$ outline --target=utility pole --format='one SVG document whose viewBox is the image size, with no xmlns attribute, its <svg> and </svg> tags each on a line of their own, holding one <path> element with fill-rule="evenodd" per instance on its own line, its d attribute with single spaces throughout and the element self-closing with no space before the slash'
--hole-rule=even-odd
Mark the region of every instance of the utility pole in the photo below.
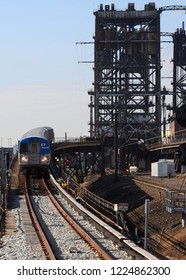
<svg viewBox="0 0 186 280">
<path fill-rule="evenodd" d="M 118 180 L 118 122 L 117 117 L 118 113 L 117 112 L 117 108 L 115 108 L 115 123 L 114 138 L 114 142 L 115 158 L 115 182 L 119 181 Z"/>
<path fill-rule="evenodd" d="M 149 211 L 150 201 L 149 199 L 145 199 L 145 230 L 144 245 L 144 249 L 147 250 L 147 246 L 148 232 L 148 217 Z"/>
</svg>

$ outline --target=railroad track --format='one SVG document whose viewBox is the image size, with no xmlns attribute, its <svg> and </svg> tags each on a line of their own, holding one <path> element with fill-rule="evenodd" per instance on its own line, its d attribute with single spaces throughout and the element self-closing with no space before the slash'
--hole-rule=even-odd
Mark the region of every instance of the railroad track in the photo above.
<svg viewBox="0 0 186 280">
<path fill-rule="evenodd" d="M 124 248 L 131 257 L 131 258 L 140 259 L 157 259 L 155 256 L 144 250 L 131 241 L 127 236 L 122 233 L 121 233 L 109 226 L 109 225 L 86 209 L 64 190 L 61 187 L 55 180 L 51 175 L 52 184 L 54 184 L 58 189 L 64 198 L 65 197 L 72 206 L 74 208 L 82 215 L 90 220 L 92 224 L 93 224 L 104 232 L 107 237 L 108 238 L 112 240 L 116 243 L 118 244 L 118 249 L 120 248 Z M 122 259 L 121 255 L 120 258 Z"/>
<path fill-rule="evenodd" d="M 161 190 L 165 191 L 170 187 L 164 186 L 163 186 L 159 184 L 155 183 L 157 184 L 151 182 L 145 181 L 137 177 L 136 177 L 132 180 L 135 182 L 136 182 L 140 183 L 149 187 L 151 187 Z"/>
<path fill-rule="evenodd" d="M 102 246 L 96 239 L 92 237 L 90 233 L 83 228 L 84 227 L 80 225 L 70 214 L 57 200 L 51 192 L 44 181 L 43 180 L 43 185 L 49 197 L 54 205 L 58 211 L 72 227 L 90 246 L 92 248 L 98 253 L 101 258 L 101 259 L 108 260 L 114 259 L 114 258 L 106 249 L 102 248 Z"/>
<path fill-rule="evenodd" d="M 30 182 L 28 177 L 29 176 L 25 177 L 25 189 L 24 187 L 26 201 L 29 213 L 33 224 L 36 231 L 42 247 L 47 259 L 51 260 L 55 260 L 56 259 L 52 249 L 42 228 L 33 207 L 29 193 L 28 189 L 28 185 L 30 188 Z"/>
<path fill-rule="evenodd" d="M 19 223 L 18 227 L 21 231 L 20 235 L 25 238 L 26 234 L 26 239 L 25 248 L 27 252 L 26 258 L 17 252 L 22 251 L 22 243 L 21 239 L 19 244 L 17 244 L 17 236 L 15 236 L 13 243 L 11 241 L 11 248 L 15 248 L 13 259 L 19 259 L 19 255 L 23 259 L 33 259 L 29 255 L 30 252 L 28 243 L 32 240 L 36 243 L 37 236 L 32 234 L 33 225 L 32 227 L 31 223 L 27 231 L 24 227 L 27 222 L 29 216 L 26 210 L 25 206 L 23 211 L 19 211 L 19 201 L 24 201 L 28 204 L 29 212 L 32 216 L 32 222 L 42 244 L 42 251 L 44 250 L 46 259 L 111 259 L 131 259 L 131 256 L 129 255 L 115 243 L 108 239 L 89 222 L 88 219 L 80 215 L 67 203 L 58 195 L 58 191 L 55 191 L 53 187 L 51 191 L 47 190 L 43 180 L 34 180 L 34 178 L 21 176 L 21 189 L 16 190 L 16 196 L 13 195 L 13 199 L 17 199 L 17 204 L 15 204 L 15 209 L 17 206 L 18 217 L 17 219 Z M 73 227 L 77 219 L 78 228 L 83 228 L 81 235 L 85 237 L 86 242 L 83 242 L 81 236 L 73 231 L 72 235 L 68 235 L 72 232 L 71 226 L 63 221 L 60 214 L 53 213 L 57 211 L 54 207 L 48 195 L 49 193 L 54 194 L 58 201 L 62 200 L 60 203 L 68 209 L 66 214 L 64 213 L 63 216 L 74 216 L 72 220 Z M 12 255 L 8 256 L 10 252 L 0 249 L 0 258 L 3 259 L 11 259 Z M 38 225 L 37 217 L 44 230 L 44 234 L 42 233 L 41 226 Z M 21 217 L 24 215 L 28 216 L 25 220 Z M 38 254 L 34 259 L 40 259 Z M 56 232 L 53 237 L 53 228 Z M 64 232 L 58 230 L 59 228 L 64 230 Z M 6 243 L 4 242 L 3 247 L 6 247 Z M 52 207 L 48 208 L 50 203 Z M 89 231 L 89 237 L 86 236 Z M 18 230 L 16 225 L 15 231 Z M 64 212 L 65 209 L 59 211 Z M 51 247 L 49 250 L 49 242 Z M 3 254 L 7 255 L 3 258 Z M 60 236 L 62 239 L 58 240 Z"/>
<path fill-rule="evenodd" d="M 167 227 L 175 228 L 181 224 L 181 214 L 178 214 L 174 217 L 174 214 L 169 214 L 171 213 L 166 212 L 163 198 L 165 197 L 165 191 L 169 190 L 179 190 L 183 184 L 185 180 L 184 176 L 182 181 L 180 179 L 180 184 L 176 186 L 169 185 L 167 182 L 159 183 L 155 179 L 157 178 L 150 178 L 146 177 L 145 180 L 140 176 L 134 176 L 133 181 L 139 186 L 148 192 L 148 189 L 154 192 L 157 189 L 155 201 L 162 201 L 161 203 L 157 203 L 162 211 L 162 216 L 164 212 L 164 218 L 165 216 L 164 222 L 162 226 L 155 224 L 152 219 L 148 222 L 148 226 L 150 237 L 150 241 L 152 242 L 148 242 L 152 244 L 154 248 L 159 248 L 161 252 L 165 252 L 169 247 L 173 251 L 177 252 L 177 255 L 180 255 L 180 258 L 186 258 L 186 244 L 184 244 L 184 240 L 179 242 L 179 239 L 166 232 Z M 139 210 L 133 210 L 131 214 L 138 225 L 138 228 L 143 231 L 144 225 L 144 215 L 140 214 Z M 169 221 L 174 220 L 176 221 L 169 226 Z M 179 216 L 180 222 L 178 219 Z M 153 181 L 151 181 L 154 180 L 154 184 Z"/>
<path fill-rule="evenodd" d="M 67 255 L 64 251 L 69 251 L 64 246 L 64 240 L 62 243 L 58 243 L 59 236 L 63 235 L 63 233 L 58 233 L 52 237 L 53 233 L 50 225 L 51 221 L 49 223 L 45 218 L 41 217 L 41 212 L 46 213 L 48 210 L 47 216 L 53 217 L 54 213 L 54 210 L 46 208 L 42 205 L 44 200 L 49 198 L 54 205 L 57 210 L 65 219 L 70 225 L 81 237 L 81 239 L 84 239 L 89 245 L 86 250 L 88 251 L 88 256 L 82 258 L 89 259 L 102 259 L 106 260 L 121 259 L 129 259 L 131 258 L 126 252 L 121 249 L 110 240 L 106 240 L 104 235 L 97 230 L 90 224 L 88 220 L 81 216 L 76 214 L 78 213 L 72 209 L 70 205 L 63 200 L 52 187 L 52 191 L 50 191 L 43 180 L 39 182 L 37 192 L 39 189 L 39 184 L 42 191 L 40 196 L 38 192 L 38 194 L 30 197 L 31 202 L 28 202 L 29 211 L 32 215 L 32 218 L 34 225 L 37 229 L 38 234 L 47 257 L 47 258 L 52 259 L 66 259 Z M 34 205 L 35 211 L 39 217 L 41 228 L 35 224 L 37 223 L 35 216 L 32 212 L 31 205 Z M 64 222 L 55 216 L 55 222 L 57 227 L 64 226 Z M 81 246 L 75 244 L 75 241 L 73 241 L 73 246 L 71 246 L 71 251 L 79 251 L 78 246 Z M 30 190 L 31 188 L 32 181 L 27 180 L 27 185 Z M 72 237 L 67 236 L 66 238 L 72 238 L 80 240 L 79 236 L 74 237 L 74 232 Z M 69 225 L 67 225 L 66 233 L 70 233 Z M 44 239 L 43 235 L 47 237 L 48 242 Z M 40 233 L 42 227 L 45 233 Z M 49 207 L 49 201 L 47 201 L 47 207 Z M 90 255 L 91 249 L 94 253 Z M 49 243 L 49 242 L 52 249 L 49 249 Z M 60 252 L 59 248 L 63 248 Z M 79 255 L 80 259 L 81 259 L 81 253 Z M 27 196 L 29 191 L 26 191 Z M 58 246 L 54 246 L 55 243 Z M 76 255 L 75 259 L 78 257 Z M 29 198 L 26 199 L 29 201 Z M 44 195 L 44 191 L 46 195 Z"/>
<path fill-rule="evenodd" d="M 79 250 L 83 251 L 82 248 L 76 250 L 75 245 L 78 249 L 78 243 L 82 242 L 77 234 L 74 233 L 69 226 L 61 217 L 62 213 L 64 218 L 68 221 L 68 214 L 64 212 L 56 201 L 51 193 L 48 189 L 43 179 L 38 182 L 37 195 L 33 195 L 33 189 L 32 194 L 29 199 L 27 197 L 28 202 L 30 200 L 28 204 L 29 211 L 31 214 L 34 225 L 37 230 L 38 235 L 44 249 L 47 258 L 52 259 L 68 259 L 68 253 L 72 252 L 79 253 L 75 251 Z M 85 250 L 89 251 L 89 257 L 91 256 L 95 259 L 99 259 L 98 255 L 95 251 L 90 254 L 91 249 L 84 245 Z M 28 179 L 27 184 L 28 188 L 31 189 L 32 179 L 30 182 Z M 69 239 L 74 240 L 69 243 L 64 240 L 64 234 L 67 240 Z M 40 223 L 40 226 L 36 225 Z M 106 258 L 106 256 L 103 257 Z"/>
<path fill-rule="evenodd" d="M 185 183 L 185 178 L 179 177 L 179 183 L 176 187 L 172 182 L 170 178 L 166 186 L 162 181 L 160 185 L 153 178 L 146 176 L 146 180 L 145 182 L 143 176 L 129 176 L 131 183 L 139 186 L 143 186 L 144 193 L 148 194 L 148 190 L 155 190 L 154 192 L 155 198 L 152 200 L 153 206 L 155 202 L 158 204 L 158 208 L 162 210 L 160 215 L 164 215 L 165 219 L 161 225 L 154 223 L 154 221 L 150 221 L 148 226 L 149 230 L 149 236 L 148 249 L 155 254 L 161 258 L 168 258 L 165 254 L 166 250 L 171 248 L 175 250 L 175 255 L 179 258 L 185 258 L 186 254 L 186 246 L 182 240 L 180 241 L 175 237 L 170 234 L 166 230 L 169 225 L 169 220 L 175 220 L 175 217 L 171 216 L 166 213 L 164 203 L 165 192 L 168 188 L 177 190 Z M 108 202 L 83 188 L 81 188 L 72 181 L 69 188 L 73 196 L 78 197 L 82 203 L 97 215 L 117 228 L 121 231 L 121 226 L 115 224 L 115 216 L 112 203 Z M 135 233 L 136 228 L 141 235 L 136 239 L 143 244 L 144 228 L 144 207 L 142 204 L 143 209 L 141 213 L 138 208 L 140 206 L 135 207 L 135 201 L 130 202 L 130 209 L 126 216 L 131 227 L 132 232 Z M 180 222 L 176 221 L 171 223 L 170 227 L 174 228 L 178 226 Z M 111 218 L 109 219 L 107 214 L 106 218 L 104 213 L 108 213 Z M 113 172 L 109 172 L 107 169 L 107 173 L 112 174 Z M 128 180 L 127 182 L 128 186 L 130 184 Z M 159 219 L 159 215 L 156 219 Z M 168 216 L 172 217 L 167 218 Z M 58 175 L 58 179 L 60 178 Z"/>
<path fill-rule="evenodd" d="M 133 258 L 138 259 L 157 259 L 152 255 L 145 251 L 134 243 L 126 236 L 117 231 L 112 228 L 108 229 L 108 225 L 99 219 L 98 219 L 73 199 L 72 205 L 76 204 L 75 208 L 79 208 L 78 212 L 85 213 L 81 215 L 77 223 L 80 225 L 80 221 L 84 224 L 85 222 L 84 229 L 81 235 L 85 236 L 89 230 L 92 233 L 86 238 L 86 244 L 89 243 L 92 249 L 94 247 L 94 256 L 83 256 L 83 258 L 88 259 L 129 259 Z M 65 203 L 63 199 L 60 203 L 61 197 L 57 194 L 63 191 L 59 185 L 57 192 L 53 188 L 50 192 L 44 184 L 43 180 L 38 182 L 38 185 L 32 178 L 30 182 L 27 178 L 27 185 L 29 188 L 28 194 L 32 190 L 32 195 L 30 196 L 31 204 L 35 205 L 36 212 L 45 213 L 47 217 L 55 217 L 52 210 L 48 210 L 49 200 L 49 196 L 53 202 L 53 200 L 57 199 L 60 205 L 56 206 L 57 209 L 61 208 L 61 205 L 64 207 Z M 46 258 L 50 258 L 64 259 L 68 259 L 69 249 L 70 248 L 70 251 L 76 251 L 77 254 L 74 254 L 74 259 L 82 258 L 82 254 L 80 257 L 79 251 L 83 251 L 85 249 L 79 250 L 78 247 L 80 245 L 75 246 L 73 241 L 72 244 L 74 245 L 68 245 L 69 247 L 68 249 L 64 249 L 65 240 L 60 241 L 59 245 L 57 245 L 57 236 L 63 236 L 64 234 L 58 232 L 56 237 L 53 237 L 53 244 L 56 244 L 57 249 L 54 249 L 55 245 L 52 245 L 52 249 L 53 253 L 47 253 L 47 249 L 44 249 L 45 251 Z M 54 220 L 57 227 L 63 226 L 63 222 L 59 221 L 58 218 L 54 218 L 49 222 L 53 225 L 48 229 L 43 217 L 39 213 L 40 220 L 44 225 L 44 231 L 49 233 L 49 237 L 47 237 L 48 243 L 52 234 L 52 227 L 54 227 Z M 86 228 L 88 223 L 86 220 L 91 220 L 91 223 L 94 219 L 94 224 L 99 224 L 99 228 L 102 228 L 105 233 L 107 238 L 99 231 L 94 228 L 90 224 L 90 229 Z M 68 217 L 70 210 L 61 209 L 60 211 L 64 217 Z M 74 224 L 77 219 L 77 212 L 75 212 L 71 224 Z M 67 251 L 66 255 L 62 252 L 56 252 L 58 248 L 62 248 Z M 69 224 L 66 230 L 67 233 L 69 230 Z M 43 237 L 39 237 L 40 241 L 41 240 L 45 239 Z M 44 242 L 42 241 L 42 247 L 45 247 Z M 114 242 L 110 240 L 111 235 Z M 53 185 L 58 185 L 55 181 Z M 90 251 L 90 247 L 88 247 L 87 251 Z M 44 203 L 48 205 L 43 207 Z M 54 193 L 55 199 L 52 198 Z M 64 211 L 68 211 L 65 215 Z M 37 229 L 37 233 L 41 230 Z M 70 238 L 66 236 L 66 240 Z M 76 237 L 76 239 L 80 239 L 80 237 Z M 99 252 L 95 254 L 96 250 Z M 93 243 L 96 243 L 96 247 L 95 246 Z M 97 238 L 99 242 L 96 241 Z M 106 245 L 106 240 L 108 242 Z M 131 249 L 126 249 L 126 247 Z M 32 219 L 35 221 L 35 218 Z M 47 202 L 43 202 L 46 200 Z"/>
</svg>

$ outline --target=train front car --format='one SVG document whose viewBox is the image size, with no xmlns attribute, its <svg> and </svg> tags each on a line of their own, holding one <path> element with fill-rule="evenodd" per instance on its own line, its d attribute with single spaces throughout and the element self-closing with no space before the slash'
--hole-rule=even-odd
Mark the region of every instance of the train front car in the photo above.
<svg viewBox="0 0 186 280">
<path fill-rule="evenodd" d="M 48 168 L 50 163 L 51 153 L 51 144 L 54 138 L 53 129 L 49 127 L 40 127 L 42 128 L 38 128 L 31 130 L 24 135 L 23 136 L 19 143 L 19 161 L 20 171 L 26 171 L 32 174 L 41 175 L 46 172 Z"/>
</svg>

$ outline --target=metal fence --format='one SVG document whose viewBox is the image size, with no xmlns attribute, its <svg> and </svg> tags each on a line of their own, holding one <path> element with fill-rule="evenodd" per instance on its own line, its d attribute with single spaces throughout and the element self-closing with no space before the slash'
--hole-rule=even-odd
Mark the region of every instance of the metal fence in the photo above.
<svg viewBox="0 0 186 280">
<path fill-rule="evenodd" d="M 166 205 L 166 210 L 170 213 L 181 213 L 186 214 L 186 190 L 182 190 L 178 191 L 167 190 L 166 193 L 165 203 Z"/>
</svg>

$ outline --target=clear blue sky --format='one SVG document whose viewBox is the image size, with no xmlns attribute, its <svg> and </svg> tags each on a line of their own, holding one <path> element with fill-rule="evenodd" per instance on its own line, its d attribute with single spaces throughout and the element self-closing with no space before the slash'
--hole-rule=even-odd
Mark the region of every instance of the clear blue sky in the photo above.
<svg viewBox="0 0 186 280">
<path fill-rule="evenodd" d="M 144 5 L 151 1 L 122 1 L 106 1 L 84 0 L 73 1 L 53 0 L 0 0 L 0 134 L 1 144 L 5 146 L 16 143 L 24 133 L 33 128 L 40 126 L 49 126 L 53 127 L 57 137 L 64 137 L 66 131 L 69 137 L 76 137 L 88 135 L 89 110 L 88 106 L 89 102 L 88 90 L 92 89 L 93 75 L 93 64 L 86 64 L 78 63 L 78 61 L 93 61 L 93 45 L 76 45 L 76 42 L 93 41 L 94 30 L 95 26 L 95 18 L 92 12 L 97 10 L 100 3 L 107 4 L 115 3 L 117 10 L 124 10 L 128 7 L 128 2 L 134 2 L 136 9 L 144 9 Z M 169 12 L 163 12 L 161 16 L 161 31 L 175 32 L 176 28 L 182 26 L 182 21 L 185 21 L 186 16 L 184 11 Z M 169 76 L 172 68 L 171 59 L 171 44 L 163 44 L 162 49 L 165 75 Z M 185 1 L 167 1 L 154 1 L 157 8 L 169 5 L 186 5 Z M 165 81 L 165 85 L 169 88 L 170 81 Z"/>
</svg>

